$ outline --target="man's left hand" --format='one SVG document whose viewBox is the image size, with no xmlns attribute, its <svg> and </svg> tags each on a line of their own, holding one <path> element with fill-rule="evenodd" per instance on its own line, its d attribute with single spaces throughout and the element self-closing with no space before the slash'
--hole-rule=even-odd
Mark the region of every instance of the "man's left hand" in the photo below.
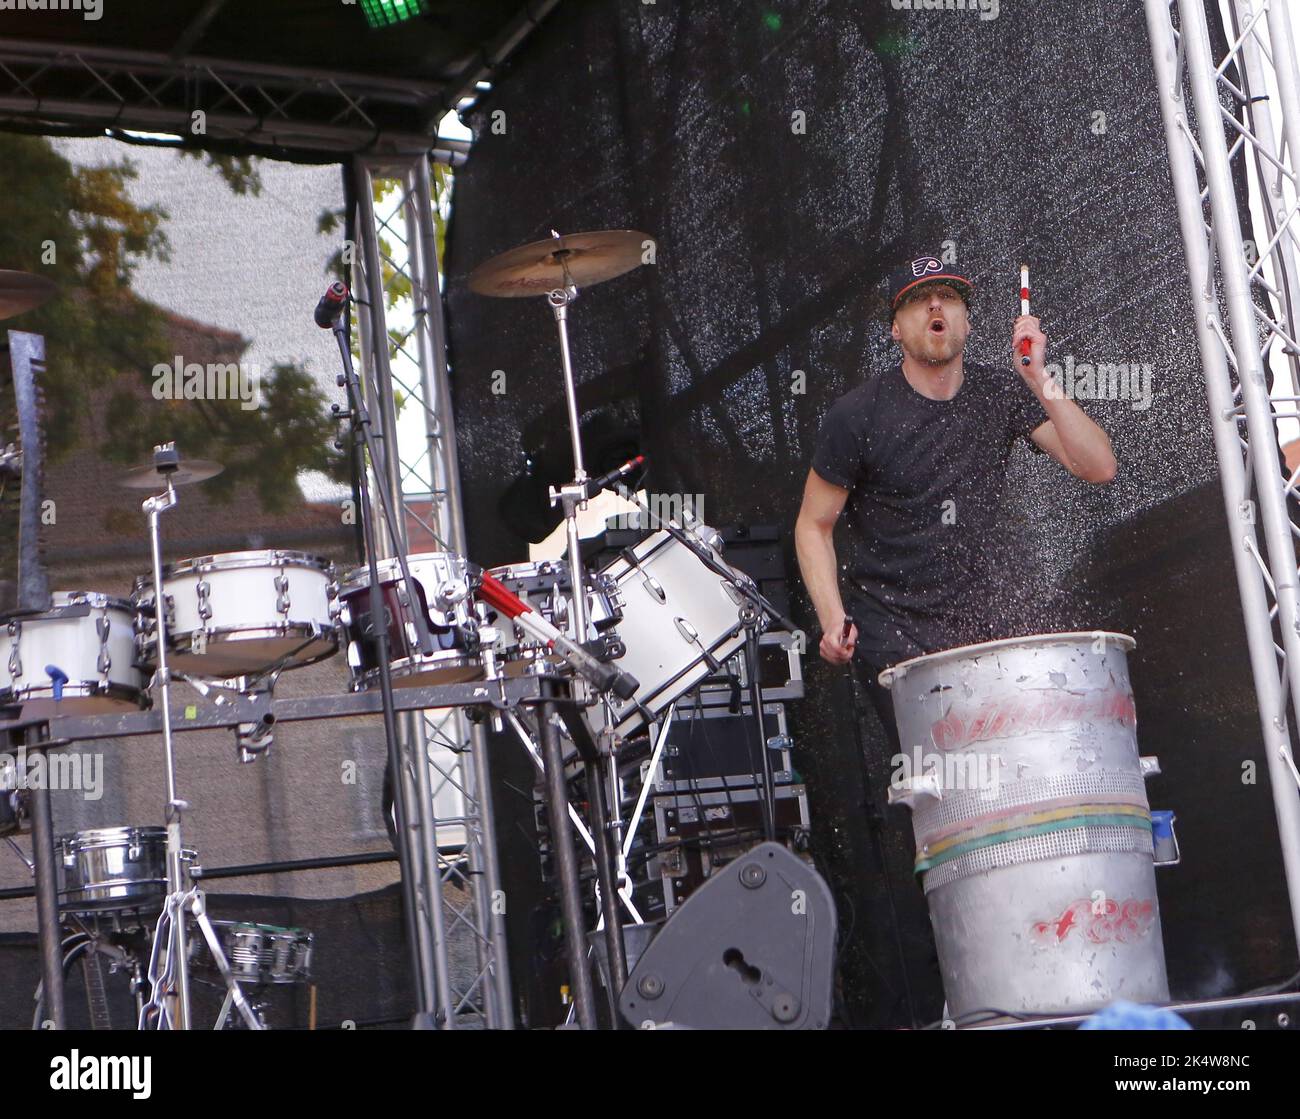
<svg viewBox="0 0 1300 1119">
<path fill-rule="evenodd" d="M 1014 367 L 1022 376 L 1033 390 L 1037 392 L 1042 389 L 1048 378 L 1045 369 L 1046 335 L 1040 328 L 1039 318 L 1031 315 L 1021 315 L 1015 321 L 1013 329 L 1012 348 L 1012 360 Z M 1030 341 L 1029 364 L 1024 366 L 1021 361 L 1021 341 L 1026 338 Z"/>
</svg>

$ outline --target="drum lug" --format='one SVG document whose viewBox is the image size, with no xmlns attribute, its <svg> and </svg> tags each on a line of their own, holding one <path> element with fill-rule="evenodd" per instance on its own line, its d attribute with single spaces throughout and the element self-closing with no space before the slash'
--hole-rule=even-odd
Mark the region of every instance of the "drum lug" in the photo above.
<svg viewBox="0 0 1300 1119">
<path fill-rule="evenodd" d="M 203 621 L 210 620 L 213 612 L 210 603 L 211 586 L 206 580 L 200 579 L 196 585 L 196 589 L 198 604 L 198 614 Z"/>
<path fill-rule="evenodd" d="M 110 622 L 106 611 L 98 616 L 96 620 L 96 628 L 100 643 L 100 648 L 96 664 L 97 670 L 104 678 L 106 684 L 108 673 L 112 666 L 112 662 L 108 647 L 108 642 L 110 631 Z"/>
<path fill-rule="evenodd" d="M 281 614 L 287 616 L 290 608 L 289 582 L 286 574 L 282 569 L 280 574 L 275 577 L 274 584 L 277 592 L 276 609 Z"/>
<path fill-rule="evenodd" d="M 22 676 L 23 672 L 19 653 L 22 629 L 22 624 L 19 620 L 9 621 L 8 628 L 8 634 L 13 639 L 13 643 L 8 660 L 8 670 L 11 676 L 15 678 Z"/>
</svg>

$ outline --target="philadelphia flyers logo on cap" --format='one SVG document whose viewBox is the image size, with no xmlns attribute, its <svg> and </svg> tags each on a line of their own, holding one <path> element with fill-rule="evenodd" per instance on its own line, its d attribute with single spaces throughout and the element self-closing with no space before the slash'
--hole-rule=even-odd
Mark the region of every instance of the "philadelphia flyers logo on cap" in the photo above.
<svg viewBox="0 0 1300 1119">
<path fill-rule="evenodd" d="M 915 259 L 911 263 L 911 272 L 916 277 L 921 277 L 930 273 L 936 273 L 942 271 L 943 266 L 937 258 L 930 256 Z"/>
</svg>

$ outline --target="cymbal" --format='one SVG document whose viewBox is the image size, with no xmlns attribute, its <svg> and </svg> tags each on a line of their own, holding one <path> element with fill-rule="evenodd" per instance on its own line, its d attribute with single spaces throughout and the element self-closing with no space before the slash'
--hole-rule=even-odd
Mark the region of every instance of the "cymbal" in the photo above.
<svg viewBox="0 0 1300 1119">
<path fill-rule="evenodd" d="M 0 270 L 0 320 L 8 319 L 43 304 L 56 293 L 57 286 L 46 277 L 20 271 Z"/>
<path fill-rule="evenodd" d="M 180 487 L 205 481 L 223 472 L 224 466 L 216 461 L 189 459 L 181 461 L 179 468 L 169 473 L 172 487 Z M 118 485 L 129 489 L 156 490 L 164 486 L 164 476 L 159 472 L 154 464 L 150 464 L 132 468 L 118 479 Z"/>
<path fill-rule="evenodd" d="M 480 264 L 468 277 L 468 287 L 477 293 L 495 297 L 519 297 L 541 295 L 571 283 L 580 288 L 610 280 L 642 264 L 646 241 L 653 241 L 647 234 L 632 230 L 608 230 L 555 236 L 508 250 Z"/>
</svg>

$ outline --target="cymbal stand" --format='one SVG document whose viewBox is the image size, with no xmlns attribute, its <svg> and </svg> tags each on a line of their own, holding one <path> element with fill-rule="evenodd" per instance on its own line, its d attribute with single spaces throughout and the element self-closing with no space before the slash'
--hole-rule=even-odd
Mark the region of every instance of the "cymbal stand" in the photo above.
<svg viewBox="0 0 1300 1119">
<path fill-rule="evenodd" d="M 546 296 L 556 322 L 574 467 L 573 481 L 550 489 L 551 505 L 561 505 L 565 516 L 573 639 L 583 646 L 588 640 L 587 581 L 581 550 L 577 513 L 588 501 L 588 482 L 581 441 L 580 418 L 568 331 L 568 310 L 580 293 L 565 263 L 562 238 L 554 234 L 560 247 L 555 250 L 566 283 Z M 621 850 L 619 813 L 610 810 L 606 789 L 617 786 L 616 759 L 606 739 L 595 756 L 584 757 L 592 818 L 595 861 L 604 888 L 603 911 L 610 971 L 615 993 L 626 980 L 627 970 L 616 884 L 612 872 L 614 854 Z M 560 798 L 547 806 L 556 850 L 571 851 L 573 841 L 567 809 L 563 765 L 554 727 L 547 725 L 554 712 L 543 706 L 539 718 L 541 752 L 546 772 L 548 799 Z M 568 929 L 570 962 L 580 1021 L 586 1027 L 591 1017 L 591 991 L 584 931 L 580 926 Z M 571 902 L 576 892 L 576 868 L 557 858 L 557 869 L 575 876 L 574 883 L 561 882 L 561 896 Z M 600 773 L 602 760 L 606 773 Z"/>
<path fill-rule="evenodd" d="M 189 806 L 177 792 L 175 748 L 170 706 L 171 675 L 168 664 L 166 608 L 162 570 L 161 515 L 179 502 L 171 479 L 181 462 L 173 442 L 154 447 L 155 467 L 166 486 L 164 492 L 148 497 L 141 505 L 148 518 L 151 550 L 157 668 L 155 678 L 158 689 L 165 762 L 168 896 L 154 933 L 149 968 L 152 995 L 141 1011 L 139 1026 L 187 1030 L 192 1027 L 186 911 L 194 913 L 224 976 L 230 971 L 205 915 L 201 890 L 187 882 L 182 836 L 182 819 Z"/>
<path fill-rule="evenodd" d="M 153 954 L 158 953 L 168 910 L 177 905 L 187 892 L 181 831 L 183 813 L 189 807 L 177 793 L 175 749 L 170 707 L 170 670 L 168 664 L 165 593 L 162 572 L 161 515 L 176 506 L 178 499 L 170 477 L 180 466 L 174 442 L 154 447 L 155 466 L 165 484 L 164 492 L 147 497 L 141 506 L 148 519 L 151 550 L 157 668 L 155 678 L 158 690 L 165 763 L 167 852 L 166 863 L 168 890 L 167 905 L 155 931 Z M 158 993 L 160 998 L 173 1003 L 166 1016 L 175 1029 L 188 1030 L 191 1025 L 191 1009 L 186 932 L 182 919 L 172 937 L 167 938 L 168 973 L 174 976 L 174 986 Z"/>
</svg>

